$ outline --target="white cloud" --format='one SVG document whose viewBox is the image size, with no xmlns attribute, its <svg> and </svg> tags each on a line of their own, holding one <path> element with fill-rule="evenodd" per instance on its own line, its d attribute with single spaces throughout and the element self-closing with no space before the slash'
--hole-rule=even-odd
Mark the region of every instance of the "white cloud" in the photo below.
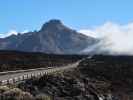
<svg viewBox="0 0 133 100">
<path fill-rule="evenodd" d="M 13 34 L 16 35 L 19 33 L 15 30 L 10 30 L 9 32 L 2 34 L 0 34 L 0 38 L 8 37 L 9 36 Z"/>
<path fill-rule="evenodd" d="M 88 29 L 89 30 L 83 29 L 78 31 L 80 32 L 78 33 L 82 33 L 88 36 L 94 37 L 97 38 L 98 36 L 97 37 L 98 34 L 93 31 Z"/>
<path fill-rule="evenodd" d="M 100 44 L 99 42 L 100 48 L 100 50 L 105 51 L 107 51 L 113 54 L 115 53 L 120 54 L 133 54 L 133 23 L 131 23 L 124 25 L 117 24 L 117 23 L 108 22 L 100 26 L 98 26 L 92 29 L 86 29 L 80 30 L 80 32 L 86 35 L 88 35 L 102 39 L 101 40 Z"/>
<path fill-rule="evenodd" d="M 23 34 L 28 32 L 28 30 L 25 30 L 21 32 L 17 32 L 16 30 L 10 30 L 9 32 L 2 34 L 0 34 L 0 38 L 4 38 L 14 34 L 15 35 L 17 35 L 19 33 Z"/>
<path fill-rule="evenodd" d="M 20 33 L 23 34 L 29 32 L 29 30 L 25 30 Z"/>
</svg>

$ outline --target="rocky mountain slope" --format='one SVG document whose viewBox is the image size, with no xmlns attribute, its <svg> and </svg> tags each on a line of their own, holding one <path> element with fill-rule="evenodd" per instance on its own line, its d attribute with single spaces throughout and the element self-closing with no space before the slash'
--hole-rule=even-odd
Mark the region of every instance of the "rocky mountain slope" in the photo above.
<svg viewBox="0 0 133 100">
<path fill-rule="evenodd" d="M 90 45 L 90 46 L 97 42 L 96 41 L 94 38 L 85 36 L 85 35 L 79 33 L 74 30 L 69 28 L 64 25 L 63 24 L 60 20 L 50 20 L 50 21 L 45 23 L 39 31 L 29 32 L 24 34 L 12 35 L 8 37 L 0 39 L 0 50 L 16 50 L 20 51 L 35 52 L 43 52 L 47 53 L 62 54 L 76 54 L 78 53 Z"/>
</svg>

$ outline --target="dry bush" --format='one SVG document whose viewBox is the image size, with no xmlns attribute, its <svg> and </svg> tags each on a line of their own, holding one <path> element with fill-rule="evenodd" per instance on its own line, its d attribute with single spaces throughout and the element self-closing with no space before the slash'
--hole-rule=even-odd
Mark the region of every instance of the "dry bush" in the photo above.
<svg viewBox="0 0 133 100">
<path fill-rule="evenodd" d="M 0 94 L 4 93 L 4 92 L 9 90 L 9 87 L 5 86 L 0 86 Z"/>
<path fill-rule="evenodd" d="M 36 96 L 36 100 L 52 100 L 52 98 L 50 96 L 42 94 Z"/>
<path fill-rule="evenodd" d="M 3 100 L 34 100 L 33 97 L 30 93 L 24 92 L 21 90 L 17 88 L 12 88 L 14 89 L 10 89 L 6 91 L 2 94 L 0 99 Z"/>
</svg>

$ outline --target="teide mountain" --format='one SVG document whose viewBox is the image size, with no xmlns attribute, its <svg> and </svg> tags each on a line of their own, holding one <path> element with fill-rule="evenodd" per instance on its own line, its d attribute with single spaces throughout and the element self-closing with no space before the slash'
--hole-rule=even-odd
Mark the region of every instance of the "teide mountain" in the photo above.
<svg viewBox="0 0 133 100">
<path fill-rule="evenodd" d="M 56 53 L 57 54 L 69 54 L 78 53 L 82 50 L 89 46 L 90 45 L 94 44 L 96 41 L 94 38 L 88 37 L 73 30 L 63 25 L 61 21 L 59 20 L 50 20 L 49 22 L 45 23 L 39 31 L 25 33 L 25 34 L 12 35 L 8 37 L 1 39 L 0 40 L 0 49 L 3 50 L 16 50 L 20 51 L 35 52 Z"/>
</svg>

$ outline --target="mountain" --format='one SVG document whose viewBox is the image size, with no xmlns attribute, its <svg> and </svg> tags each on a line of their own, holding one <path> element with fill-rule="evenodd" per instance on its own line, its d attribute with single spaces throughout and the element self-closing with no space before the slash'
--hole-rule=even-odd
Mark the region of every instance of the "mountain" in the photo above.
<svg viewBox="0 0 133 100">
<path fill-rule="evenodd" d="M 59 20 L 54 19 L 47 22 L 43 25 L 39 31 L 30 32 L 22 34 L 21 33 L 17 35 L 12 35 L 8 37 L 4 38 L 0 38 L 0 50 L 15 50 L 19 51 L 34 52 L 43 52 L 47 53 L 64 54 L 69 54 L 78 53 L 90 45 L 90 46 L 97 42 L 96 41 L 94 38 L 86 36 L 82 34 L 77 32 L 74 30 L 69 28 L 64 25 L 63 24 L 60 20 Z"/>
</svg>

